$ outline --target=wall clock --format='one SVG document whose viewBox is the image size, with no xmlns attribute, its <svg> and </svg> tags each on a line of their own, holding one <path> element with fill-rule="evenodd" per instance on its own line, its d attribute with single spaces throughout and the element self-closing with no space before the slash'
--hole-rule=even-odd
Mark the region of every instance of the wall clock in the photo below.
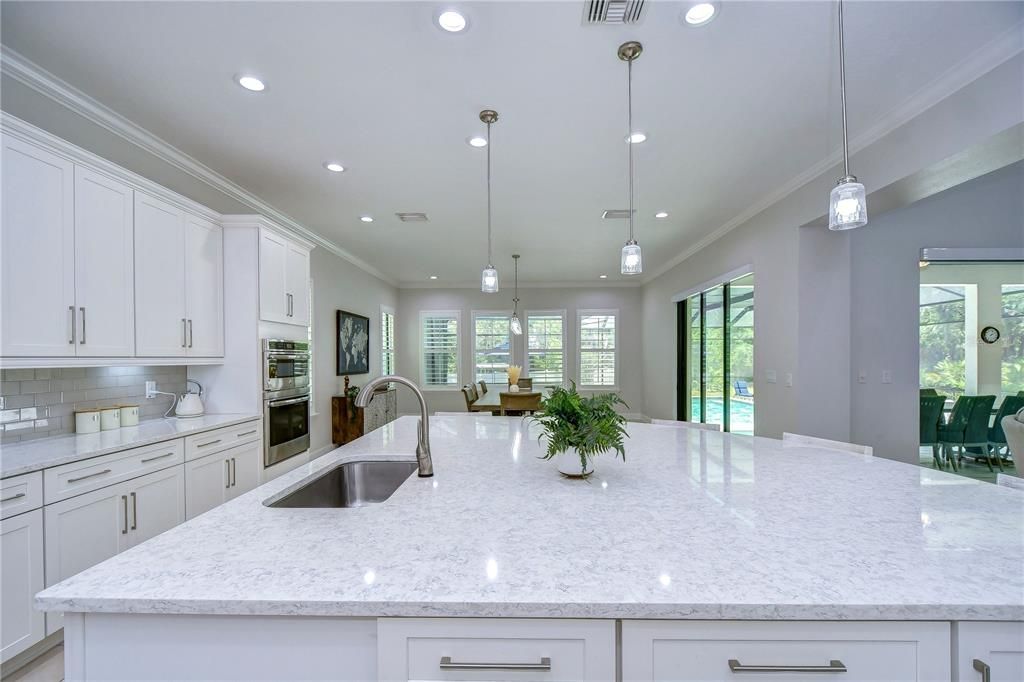
<svg viewBox="0 0 1024 682">
<path fill-rule="evenodd" d="M 992 326 L 986 326 L 981 331 L 980 337 L 982 341 L 988 344 L 992 344 L 999 340 L 1000 336 L 1000 333 L 998 329 Z"/>
</svg>

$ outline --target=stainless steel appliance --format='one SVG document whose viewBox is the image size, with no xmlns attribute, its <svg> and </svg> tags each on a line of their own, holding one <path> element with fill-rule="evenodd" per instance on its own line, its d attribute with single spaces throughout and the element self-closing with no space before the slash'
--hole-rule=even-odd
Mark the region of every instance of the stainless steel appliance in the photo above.
<svg viewBox="0 0 1024 682">
<path fill-rule="evenodd" d="M 264 466 L 269 467 L 309 449 L 310 351 L 308 342 L 273 339 L 263 339 L 263 383 L 265 443 Z"/>
</svg>

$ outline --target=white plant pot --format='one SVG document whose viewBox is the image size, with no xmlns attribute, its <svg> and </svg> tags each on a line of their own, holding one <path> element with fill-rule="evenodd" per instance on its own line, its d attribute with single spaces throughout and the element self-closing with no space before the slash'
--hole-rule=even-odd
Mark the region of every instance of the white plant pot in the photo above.
<svg viewBox="0 0 1024 682">
<path fill-rule="evenodd" d="M 516 384 L 510 384 L 509 387 L 508 392 L 512 393 L 516 393 L 520 391 L 520 387 Z"/>
<path fill-rule="evenodd" d="M 586 463 L 586 468 L 583 467 L 579 453 L 575 448 L 571 448 L 566 451 L 559 453 L 554 457 L 557 469 L 561 473 L 567 476 L 583 478 L 591 474 L 594 469 L 593 458 L 587 458 Z"/>
</svg>

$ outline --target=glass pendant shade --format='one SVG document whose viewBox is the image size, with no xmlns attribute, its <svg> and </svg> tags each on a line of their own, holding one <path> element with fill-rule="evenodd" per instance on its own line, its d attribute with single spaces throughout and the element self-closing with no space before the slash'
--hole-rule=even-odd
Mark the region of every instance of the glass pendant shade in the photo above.
<svg viewBox="0 0 1024 682">
<path fill-rule="evenodd" d="M 830 196 L 829 219 L 829 229 L 835 231 L 847 230 L 864 226 L 868 221 L 866 203 L 866 194 L 864 186 L 851 177 L 845 177 L 832 190 Z"/>
<path fill-rule="evenodd" d="M 517 314 L 514 313 L 511 319 L 510 324 L 512 333 L 517 336 L 522 334 L 522 326 Z"/>
<path fill-rule="evenodd" d="M 641 248 L 635 240 L 630 240 L 623 247 L 621 253 L 621 275 L 634 275 L 642 273 L 642 255 Z"/>
<path fill-rule="evenodd" d="M 497 270 L 493 266 L 489 265 L 482 271 L 481 286 L 481 291 L 485 293 L 495 293 L 499 291 L 499 283 Z"/>
</svg>

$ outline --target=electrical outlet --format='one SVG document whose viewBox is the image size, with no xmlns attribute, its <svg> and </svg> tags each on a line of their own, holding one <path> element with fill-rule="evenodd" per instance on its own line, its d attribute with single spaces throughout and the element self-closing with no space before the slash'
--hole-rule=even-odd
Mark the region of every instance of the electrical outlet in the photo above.
<svg viewBox="0 0 1024 682">
<path fill-rule="evenodd" d="M 791 373 L 787 373 L 785 379 L 785 384 L 788 388 L 793 386 L 793 374 Z"/>
<path fill-rule="evenodd" d="M 146 381 L 145 384 L 146 398 L 149 399 L 154 398 L 156 394 L 156 381 Z"/>
<path fill-rule="evenodd" d="M 883 369 L 881 373 L 881 382 L 884 384 L 892 384 L 892 371 L 887 369 Z"/>
<path fill-rule="evenodd" d="M 863 384 L 867 384 L 867 374 L 865 370 L 862 369 L 858 371 L 858 383 Z"/>
<path fill-rule="evenodd" d="M 766 383 L 773 384 L 777 382 L 777 374 L 776 370 L 770 370 L 765 371 Z"/>
</svg>

